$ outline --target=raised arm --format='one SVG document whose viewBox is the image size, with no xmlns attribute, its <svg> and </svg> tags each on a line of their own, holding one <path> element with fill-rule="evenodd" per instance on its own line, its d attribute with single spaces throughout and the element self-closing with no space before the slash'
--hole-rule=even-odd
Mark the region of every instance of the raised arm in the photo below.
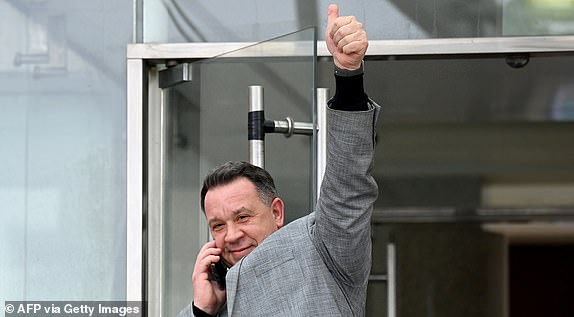
<svg viewBox="0 0 574 317">
<path fill-rule="evenodd" d="M 363 90 L 361 64 L 368 45 L 366 34 L 361 24 L 353 17 L 339 17 L 337 5 L 330 5 L 326 40 L 329 50 L 333 56 L 336 68 L 337 90 L 328 110 L 328 146 L 327 165 L 315 216 L 316 221 L 314 234 L 316 244 L 326 262 L 336 273 L 338 279 L 351 286 L 360 286 L 366 283 L 370 269 L 371 260 L 370 220 L 374 202 L 377 198 L 378 188 L 371 174 L 374 152 L 374 132 L 379 106 L 369 100 Z"/>
</svg>

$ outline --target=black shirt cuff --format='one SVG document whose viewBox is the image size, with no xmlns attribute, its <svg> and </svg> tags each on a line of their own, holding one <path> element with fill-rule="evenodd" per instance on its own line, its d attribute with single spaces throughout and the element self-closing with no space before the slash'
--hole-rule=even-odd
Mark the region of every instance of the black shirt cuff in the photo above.
<svg viewBox="0 0 574 317">
<path fill-rule="evenodd" d="M 195 306 L 192 302 L 192 311 L 194 316 L 197 317 L 216 317 L 215 315 L 211 315 Z"/>
<path fill-rule="evenodd" d="M 363 74 L 356 75 L 347 77 L 335 75 L 336 83 L 336 91 L 334 96 L 330 103 L 330 109 L 346 111 L 364 111 L 368 110 L 368 97 L 364 91 L 363 78 Z"/>
</svg>

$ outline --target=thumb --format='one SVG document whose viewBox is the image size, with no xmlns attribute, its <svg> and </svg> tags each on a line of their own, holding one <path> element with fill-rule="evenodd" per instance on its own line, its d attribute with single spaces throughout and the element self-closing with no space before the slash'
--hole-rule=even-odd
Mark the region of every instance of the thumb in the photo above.
<svg viewBox="0 0 574 317">
<path fill-rule="evenodd" d="M 330 28 L 334 22 L 339 16 L 339 12 L 338 5 L 336 4 L 330 4 L 328 8 L 328 28 Z"/>
</svg>

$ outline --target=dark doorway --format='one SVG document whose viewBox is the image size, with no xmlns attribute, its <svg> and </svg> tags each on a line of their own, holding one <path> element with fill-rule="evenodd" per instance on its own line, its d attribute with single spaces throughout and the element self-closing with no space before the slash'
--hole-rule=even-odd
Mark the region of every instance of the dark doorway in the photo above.
<svg viewBox="0 0 574 317">
<path fill-rule="evenodd" d="M 574 316 L 574 303 L 572 299 L 574 294 L 574 244 L 566 245 L 510 245 L 509 250 L 509 263 L 510 317 L 569 317 Z"/>
</svg>

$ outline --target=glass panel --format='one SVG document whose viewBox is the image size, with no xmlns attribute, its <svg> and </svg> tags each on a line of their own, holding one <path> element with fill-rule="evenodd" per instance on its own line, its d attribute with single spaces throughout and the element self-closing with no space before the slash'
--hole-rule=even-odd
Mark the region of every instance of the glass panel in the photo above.
<svg viewBox="0 0 574 317">
<path fill-rule="evenodd" d="M 534 257 L 510 266 L 513 246 L 527 244 L 538 246 L 549 252 L 557 245 L 565 245 L 571 253 L 574 239 L 574 132 L 573 56 L 569 54 L 533 55 L 524 68 L 510 68 L 504 55 L 411 56 L 394 59 L 379 58 L 365 61 L 367 94 L 383 106 L 377 133 L 378 141 L 374 172 L 380 189 L 373 219 L 373 276 L 369 283 L 367 309 L 367 316 L 387 316 L 388 284 L 383 278 L 388 274 L 387 245 L 392 242 L 396 249 L 397 316 L 522 316 L 507 314 L 513 288 L 531 285 L 534 280 L 523 278 L 511 286 L 508 278 L 517 267 L 527 267 L 532 272 Z M 547 280 L 545 291 L 554 294 L 565 287 L 547 271 L 562 269 L 564 261 L 553 255 L 544 268 L 535 271 L 536 281 Z M 320 61 L 319 86 L 331 86 L 332 68 L 330 61 Z M 562 307 L 545 297 L 543 307 Z"/>
<path fill-rule="evenodd" d="M 163 90 L 167 100 L 169 128 L 166 169 L 166 192 L 164 224 L 165 267 L 164 314 L 172 316 L 189 303 L 192 295 L 190 278 L 196 254 L 208 237 L 199 203 L 199 193 L 202 179 L 208 171 L 217 165 L 230 160 L 249 160 L 247 132 L 248 85 L 260 85 L 264 87 L 265 115 L 267 119 L 280 120 L 288 116 L 299 122 L 314 122 L 315 62 L 314 28 L 298 32 L 208 60 L 193 63 L 192 81 Z M 286 205 L 286 215 L 288 222 L 311 211 L 312 151 L 313 137 L 296 135 L 288 139 L 281 135 L 267 135 L 266 140 L 266 169 L 274 176 L 278 190 Z"/>
<path fill-rule="evenodd" d="M 16 301 L 21 300 L 125 300 L 126 282 L 125 155 L 126 101 L 125 45 L 131 41 L 133 4 L 129 1 L 36 1 L 0 0 L 0 147 L 0 300 Z"/>
<path fill-rule="evenodd" d="M 573 35 L 574 31 L 574 3 L 569 0 L 453 0 L 430 1 L 410 0 L 375 0 L 359 1 L 346 0 L 338 2 L 342 14 L 356 16 L 359 20 L 364 22 L 371 40 L 478 37 Z M 143 20 L 144 42 L 217 42 L 258 41 L 277 34 L 282 34 L 309 25 L 319 26 L 319 38 L 324 40 L 327 6 L 332 1 L 281 1 L 281 10 L 277 10 L 278 3 L 271 1 L 238 2 L 233 0 L 204 2 L 194 1 L 181 2 L 175 1 L 143 0 L 145 16 Z"/>
<path fill-rule="evenodd" d="M 382 122 L 378 127 L 377 166 L 374 170 L 382 191 L 376 203 L 378 208 L 388 210 L 413 207 L 426 210 L 425 217 L 436 208 L 448 207 L 451 214 L 460 213 L 457 208 L 468 208 L 471 217 L 477 209 L 500 208 L 539 208 L 543 214 L 573 214 L 574 200 L 574 102 L 573 55 L 555 55 L 533 56 L 524 68 L 510 68 L 503 55 L 413 57 L 395 60 L 366 60 L 366 90 L 369 96 L 383 105 Z M 319 85 L 329 86 L 332 70 L 328 61 L 320 63 Z M 392 218 L 409 213 L 396 211 Z"/>
<path fill-rule="evenodd" d="M 479 55 L 439 56 L 427 57 L 402 57 L 397 60 L 371 61 L 367 63 L 369 74 L 367 89 L 374 98 L 381 98 L 391 106 L 386 109 L 384 118 L 385 122 L 418 124 L 427 123 L 476 123 L 566 121 L 574 121 L 574 79 L 571 75 L 574 71 L 574 55 L 511 55 Z M 512 67 L 521 60 L 525 63 L 523 67 Z"/>
<path fill-rule="evenodd" d="M 446 57 L 405 60 L 367 62 L 370 77 L 366 86 L 372 97 L 385 103 L 385 115 L 379 129 L 378 178 L 386 191 L 377 202 L 378 208 L 408 207 L 427 208 L 442 207 L 465 208 L 541 208 L 574 207 L 574 153 L 573 148 L 574 122 L 573 67 L 574 56 L 533 56 L 524 68 L 512 68 L 507 65 L 504 56 Z"/>
</svg>

